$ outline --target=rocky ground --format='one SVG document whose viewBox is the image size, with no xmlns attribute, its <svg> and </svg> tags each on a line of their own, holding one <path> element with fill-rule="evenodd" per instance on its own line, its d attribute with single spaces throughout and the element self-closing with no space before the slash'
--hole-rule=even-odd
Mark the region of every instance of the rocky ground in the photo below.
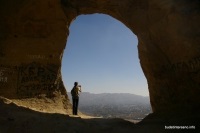
<svg viewBox="0 0 200 133">
<path fill-rule="evenodd" d="M 81 114 L 78 116 L 74 116 L 65 114 L 57 113 L 48 113 L 44 111 L 43 112 L 34 110 L 24 107 L 16 105 L 16 103 L 10 100 L 4 98 L 0 98 L 0 133 L 145 133 L 150 132 L 154 133 L 171 132 L 198 132 L 198 127 L 200 117 L 196 116 L 192 118 L 184 118 L 180 121 L 175 118 L 167 121 L 167 118 L 163 118 L 158 115 L 153 114 L 148 116 L 142 121 L 136 124 L 132 122 L 121 119 L 108 119 L 96 118 L 88 116 Z M 193 124 L 197 129 L 183 130 L 166 130 L 165 127 L 167 125 L 175 125 L 180 124 L 184 125 Z"/>
</svg>

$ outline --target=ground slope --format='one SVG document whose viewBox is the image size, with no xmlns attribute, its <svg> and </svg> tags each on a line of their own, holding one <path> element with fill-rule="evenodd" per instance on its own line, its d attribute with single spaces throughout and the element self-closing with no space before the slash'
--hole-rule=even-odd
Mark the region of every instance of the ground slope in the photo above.
<svg viewBox="0 0 200 133">
<path fill-rule="evenodd" d="M 110 119 L 94 118 L 80 115 L 76 117 L 70 115 L 55 113 L 47 113 L 35 111 L 24 107 L 18 106 L 10 100 L 4 98 L 0 98 L 0 133 L 123 133 L 144 133 L 149 132 L 151 133 L 172 132 L 172 130 L 166 130 L 165 127 L 167 125 L 186 124 L 195 125 L 197 129 L 185 130 L 173 130 L 173 132 L 181 132 L 183 131 L 198 132 L 199 115 L 192 118 L 182 118 L 180 123 L 180 119 L 176 119 L 176 118 L 168 120 L 167 119 L 154 114 L 147 116 L 142 122 L 135 124 L 131 122 L 121 119 Z"/>
</svg>

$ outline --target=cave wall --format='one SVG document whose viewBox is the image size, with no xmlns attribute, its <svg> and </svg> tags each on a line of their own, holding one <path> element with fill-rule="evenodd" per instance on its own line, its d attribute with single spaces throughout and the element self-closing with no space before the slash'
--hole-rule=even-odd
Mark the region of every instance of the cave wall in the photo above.
<svg viewBox="0 0 200 133">
<path fill-rule="evenodd" d="M 60 4 L 60 1 L 56 0 L 47 0 L 43 1 L 29 0 L 21 0 L 17 1 L 13 0 L 9 1 L 5 0 L 0 1 L 0 68 L 1 74 L 0 91 L 0 95 L 10 98 L 26 98 L 33 97 L 37 96 L 41 94 L 45 94 L 49 96 L 53 95 L 53 92 L 57 90 L 64 92 L 64 88 L 62 84 L 61 75 L 61 63 L 62 53 L 65 47 L 68 30 L 66 26 L 67 23 L 66 18 Z"/>
<path fill-rule="evenodd" d="M 0 3 L 0 89 L 0 95 L 11 98 L 33 97 L 42 94 L 50 96 L 56 91 L 61 91 L 64 96 L 65 94 L 60 72 L 62 55 L 65 45 L 67 37 L 69 33 L 68 28 L 71 22 L 79 15 L 83 14 L 102 13 L 107 14 L 117 19 L 126 25 L 133 33 L 137 35 L 139 41 L 138 45 L 139 55 L 141 66 L 147 79 L 150 96 L 151 105 L 154 112 L 161 112 L 186 110 L 199 111 L 200 100 L 199 96 L 200 92 L 200 50 L 199 46 L 200 38 L 200 30 L 199 26 L 200 18 L 200 1 L 198 0 L 116 0 L 44 0 L 40 1 L 32 0 L 21 0 L 17 1 L 11 0 L 2 0 Z"/>
</svg>

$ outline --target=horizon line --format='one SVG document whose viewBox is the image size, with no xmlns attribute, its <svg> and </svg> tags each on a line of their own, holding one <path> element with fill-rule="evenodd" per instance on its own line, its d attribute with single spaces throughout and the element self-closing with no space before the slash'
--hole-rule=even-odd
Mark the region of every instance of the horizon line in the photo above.
<svg viewBox="0 0 200 133">
<path fill-rule="evenodd" d="M 108 92 L 96 93 L 90 92 L 82 91 L 82 93 L 86 93 L 95 94 L 128 94 L 140 96 L 147 97 L 149 97 L 149 95 L 142 95 L 130 93 L 126 92 L 128 93 L 119 93 L 113 92 L 115 93 Z M 66 92 L 69 93 L 71 92 Z"/>
</svg>

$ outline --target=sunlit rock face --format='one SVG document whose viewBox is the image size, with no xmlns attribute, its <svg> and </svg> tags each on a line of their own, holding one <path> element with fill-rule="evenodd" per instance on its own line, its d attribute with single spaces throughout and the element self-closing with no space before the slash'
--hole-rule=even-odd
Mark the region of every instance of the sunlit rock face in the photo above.
<svg viewBox="0 0 200 133">
<path fill-rule="evenodd" d="M 102 13 L 107 14 L 117 19 L 126 25 L 133 33 L 137 35 L 139 42 L 138 47 L 141 66 L 148 81 L 151 105 L 154 112 L 163 112 L 183 110 L 199 110 L 200 102 L 200 46 L 200 30 L 199 26 L 200 20 L 200 4 L 199 0 L 132 0 L 53 0 L 44 0 L 40 1 L 34 0 L 1 0 L 0 3 L 0 95 L 9 98 L 29 98 L 44 95 L 48 97 L 56 97 L 55 93 L 66 94 L 62 81 L 60 69 L 62 56 L 68 34 L 68 28 L 73 19 L 79 15 L 83 14 Z"/>
</svg>

